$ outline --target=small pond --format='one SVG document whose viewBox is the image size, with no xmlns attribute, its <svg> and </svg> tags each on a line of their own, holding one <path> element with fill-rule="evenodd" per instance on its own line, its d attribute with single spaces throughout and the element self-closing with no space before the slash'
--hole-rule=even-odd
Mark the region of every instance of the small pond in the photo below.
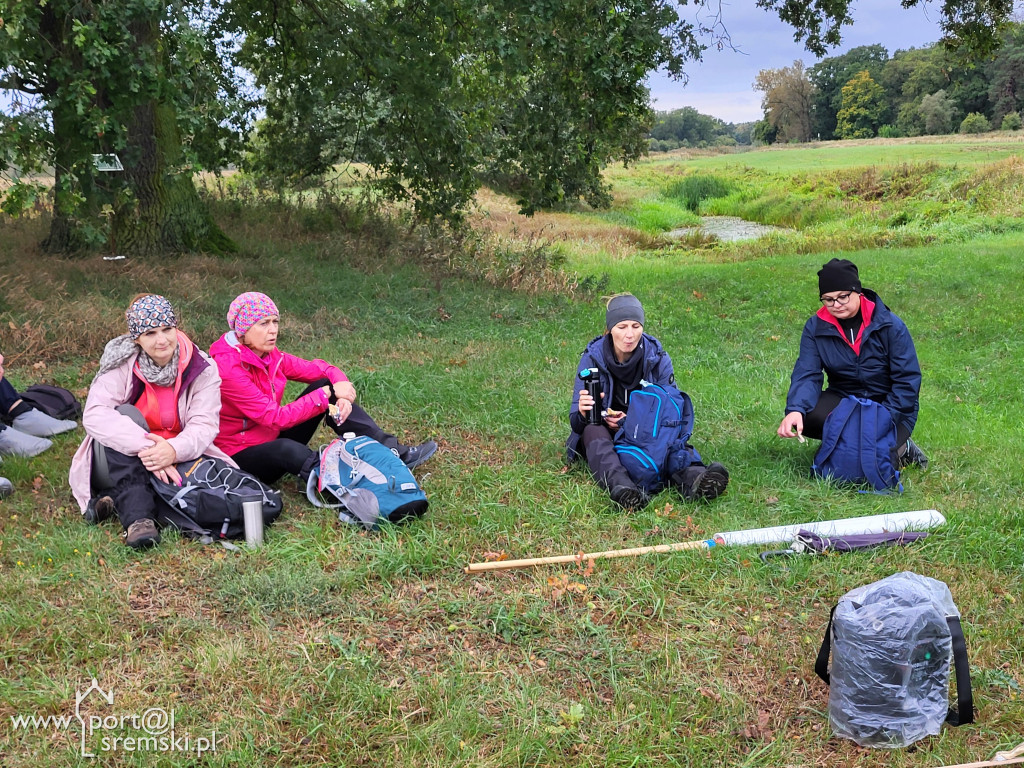
<svg viewBox="0 0 1024 768">
<path fill-rule="evenodd" d="M 790 233 L 794 230 L 744 220 L 738 217 L 724 216 L 707 216 L 702 218 L 702 225 L 698 227 L 689 227 L 676 229 L 666 233 L 667 237 L 675 239 L 681 238 L 699 231 L 712 236 L 723 242 L 728 242 L 755 239 L 771 233 Z"/>
</svg>

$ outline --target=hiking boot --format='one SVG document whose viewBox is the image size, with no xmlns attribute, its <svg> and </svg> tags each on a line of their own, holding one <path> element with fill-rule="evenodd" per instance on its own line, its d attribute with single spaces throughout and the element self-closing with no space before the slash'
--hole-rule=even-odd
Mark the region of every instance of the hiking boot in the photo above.
<svg viewBox="0 0 1024 768">
<path fill-rule="evenodd" d="M 906 450 L 900 458 L 899 463 L 901 468 L 913 464 L 919 466 L 922 470 L 927 469 L 929 462 L 928 458 L 916 443 L 912 439 L 908 439 L 906 445 Z"/>
<path fill-rule="evenodd" d="M 613 501 L 627 511 L 637 511 L 646 507 L 649 502 L 649 498 L 643 490 L 633 485 L 616 485 L 610 490 L 610 495 Z"/>
<path fill-rule="evenodd" d="M 97 524 L 115 515 L 116 509 L 113 500 L 110 496 L 102 496 L 90 499 L 83 515 L 86 522 L 90 524 Z"/>
<path fill-rule="evenodd" d="M 706 501 L 713 500 L 725 492 L 729 479 L 729 472 L 722 464 L 714 462 L 696 477 L 684 495 L 687 499 L 700 499 Z"/>
<path fill-rule="evenodd" d="M 4 477 L 0 477 L 0 499 L 5 499 L 14 493 L 14 487 L 10 480 Z"/>
<path fill-rule="evenodd" d="M 436 453 L 438 446 L 435 441 L 427 441 L 417 446 L 410 447 L 402 458 L 403 461 L 409 469 L 413 469 L 428 460 Z"/>
<path fill-rule="evenodd" d="M 134 549 L 140 550 L 156 546 L 161 540 L 160 534 L 155 521 L 150 518 L 142 518 L 132 523 L 124 533 L 126 545 Z"/>
</svg>

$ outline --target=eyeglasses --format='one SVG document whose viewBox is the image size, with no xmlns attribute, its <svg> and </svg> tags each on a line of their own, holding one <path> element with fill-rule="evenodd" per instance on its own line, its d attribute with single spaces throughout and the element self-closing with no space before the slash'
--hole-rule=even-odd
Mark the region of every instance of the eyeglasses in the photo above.
<svg viewBox="0 0 1024 768">
<path fill-rule="evenodd" d="M 820 297 L 821 302 L 826 306 L 843 305 L 848 303 L 853 292 L 845 292 L 833 297 L 828 297 L 824 296 Z"/>
</svg>

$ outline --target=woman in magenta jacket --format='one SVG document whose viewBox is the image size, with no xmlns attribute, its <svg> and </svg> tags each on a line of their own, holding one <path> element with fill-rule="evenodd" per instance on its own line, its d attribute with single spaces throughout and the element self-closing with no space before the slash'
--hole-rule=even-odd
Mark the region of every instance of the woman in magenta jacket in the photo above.
<svg viewBox="0 0 1024 768">
<path fill-rule="evenodd" d="M 304 480 L 317 459 L 317 453 L 306 445 L 322 421 L 340 435 L 347 432 L 368 436 L 390 448 L 411 468 L 427 460 L 437 449 L 436 443 L 429 441 L 417 446 L 402 446 L 395 436 L 383 431 L 356 402 L 355 389 L 343 371 L 321 359 L 306 360 L 281 351 L 277 346 L 280 315 L 275 303 L 263 293 L 249 292 L 239 295 L 231 304 L 226 317 L 230 330 L 211 346 L 210 352 L 220 372 L 222 407 L 220 417 L 220 432 L 214 443 L 234 459 L 240 467 L 267 483 L 274 482 L 287 472 Z M 284 389 L 290 380 L 310 385 L 292 403 L 283 404 Z"/>
</svg>

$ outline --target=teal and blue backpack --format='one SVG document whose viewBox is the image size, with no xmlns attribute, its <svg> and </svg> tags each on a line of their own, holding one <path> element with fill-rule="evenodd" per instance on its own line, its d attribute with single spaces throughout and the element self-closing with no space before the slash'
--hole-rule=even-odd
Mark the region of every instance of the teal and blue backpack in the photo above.
<svg viewBox="0 0 1024 768">
<path fill-rule="evenodd" d="M 421 516 L 428 509 L 428 502 L 425 494 L 410 470 L 395 453 L 380 443 L 366 436 L 335 440 L 321 449 L 319 464 L 313 467 L 307 482 L 307 497 L 314 506 L 338 509 L 340 520 L 344 523 L 363 526 L 368 530 L 376 530 L 384 522 L 397 523 L 409 518 Z"/>
<path fill-rule="evenodd" d="M 886 492 L 894 489 L 903 490 L 897 465 L 896 428 L 890 412 L 886 407 L 869 399 L 846 396 L 824 421 L 821 445 L 814 458 L 811 471 L 817 477 L 855 484 L 868 484 L 877 492 Z"/>
<path fill-rule="evenodd" d="M 634 482 L 649 493 L 656 493 L 663 489 L 674 472 L 701 460 L 697 451 L 687 443 L 693 432 L 694 416 L 692 404 L 688 396 L 673 385 L 663 386 L 641 380 L 641 388 L 631 393 L 626 416 L 614 439 L 615 449 L 622 464 Z"/>
</svg>

